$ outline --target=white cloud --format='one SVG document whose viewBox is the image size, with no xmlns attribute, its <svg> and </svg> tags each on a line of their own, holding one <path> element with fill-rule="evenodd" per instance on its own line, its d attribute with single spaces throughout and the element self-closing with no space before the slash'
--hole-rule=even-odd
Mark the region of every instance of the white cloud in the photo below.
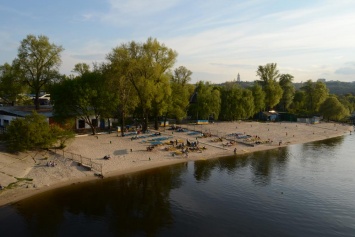
<svg viewBox="0 0 355 237">
<path fill-rule="evenodd" d="M 354 75 L 355 77 L 355 62 L 348 62 L 346 63 L 341 67 L 337 69 L 336 69 L 334 73 L 336 74 L 343 75 Z"/>
</svg>

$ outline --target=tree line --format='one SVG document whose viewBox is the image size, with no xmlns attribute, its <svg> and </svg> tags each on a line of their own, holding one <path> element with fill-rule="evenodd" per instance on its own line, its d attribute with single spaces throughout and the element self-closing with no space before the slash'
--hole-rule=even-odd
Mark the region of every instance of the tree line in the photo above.
<svg viewBox="0 0 355 237">
<path fill-rule="evenodd" d="M 342 120 L 349 116 L 355 109 L 355 94 L 348 94 L 339 96 L 330 94 L 325 83 L 309 80 L 299 89 L 295 89 L 292 75 L 279 73 L 276 62 L 258 66 L 255 74 L 260 78 L 249 87 L 243 88 L 236 82 L 227 82 L 222 85 L 217 85 L 204 81 L 200 81 L 195 84 L 191 84 L 191 78 L 192 72 L 184 66 L 175 67 L 178 53 L 155 39 L 149 38 L 144 42 L 137 42 L 133 41 L 122 44 L 112 49 L 107 55 L 104 63 L 90 65 L 83 63 L 75 64 L 72 75 L 61 75 L 58 70 L 61 63 L 61 55 L 63 47 L 50 43 L 48 37 L 42 35 L 38 36 L 28 35 L 21 43 L 16 57 L 11 64 L 7 63 L 0 66 L 0 96 L 3 101 L 10 104 L 19 103 L 32 103 L 23 98 L 23 94 L 31 92 L 35 95 L 34 102 L 36 111 L 40 108 L 39 97 L 41 91 L 50 92 L 53 105 L 54 116 L 60 121 L 67 121 L 68 118 L 77 117 L 85 121 L 95 135 L 97 124 L 92 122 L 101 119 L 118 118 L 122 127 L 126 125 L 126 119 L 130 117 L 139 118 L 143 131 L 147 130 L 149 122 L 154 122 L 154 127 L 158 128 L 159 122 L 167 118 L 181 120 L 185 118 L 198 119 L 218 119 L 228 121 L 251 118 L 259 112 L 273 110 L 288 112 L 301 116 L 309 116 L 318 115 L 330 120 Z"/>
</svg>

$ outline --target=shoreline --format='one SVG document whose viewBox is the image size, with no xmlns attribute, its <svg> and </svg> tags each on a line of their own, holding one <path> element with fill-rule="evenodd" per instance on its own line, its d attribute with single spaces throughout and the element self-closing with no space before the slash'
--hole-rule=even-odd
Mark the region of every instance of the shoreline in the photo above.
<svg viewBox="0 0 355 237">
<path fill-rule="evenodd" d="M 151 136 L 137 135 L 139 139 L 132 139 L 133 136 L 120 137 L 117 133 L 82 136 L 78 136 L 69 144 L 65 150 L 69 154 L 79 154 L 101 164 L 103 172 L 105 178 L 116 177 L 137 172 L 175 164 L 199 160 L 215 159 L 223 157 L 250 153 L 258 151 L 270 150 L 295 144 L 300 144 L 328 139 L 349 134 L 354 131 L 354 126 L 331 123 L 323 123 L 311 125 L 293 122 L 272 123 L 248 122 L 223 122 L 205 125 L 190 125 L 190 130 L 183 132 L 161 128 L 161 136 Z M 16 155 L 0 152 L 0 184 L 6 187 L 10 185 L 12 188 L 0 191 L 0 206 L 10 205 L 26 198 L 51 190 L 71 185 L 97 180 L 96 173 L 82 166 L 78 166 L 69 156 L 65 158 L 60 155 L 47 152 L 29 152 Z M 203 150 L 189 152 L 187 157 L 178 150 L 170 145 L 169 141 L 180 143 L 187 143 L 185 141 L 198 142 L 200 147 L 207 147 Z M 159 142 L 163 144 L 157 146 L 151 151 L 147 151 L 147 146 L 156 141 L 151 141 L 158 137 L 167 139 Z M 191 128 L 207 134 L 213 134 L 213 136 L 202 138 L 198 133 L 192 134 Z M 238 139 L 230 134 L 240 133 L 240 136 L 249 135 L 251 140 Z M 55 167 L 47 167 L 48 160 L 56 163 Z M 252 146 L 248 144 L 259 140 L 262 144 Z M 102 159 L 106 155 L 111 155 L 109 160 Z M 217 137 L 226 137 L 221 142 Z"/>
</svg>

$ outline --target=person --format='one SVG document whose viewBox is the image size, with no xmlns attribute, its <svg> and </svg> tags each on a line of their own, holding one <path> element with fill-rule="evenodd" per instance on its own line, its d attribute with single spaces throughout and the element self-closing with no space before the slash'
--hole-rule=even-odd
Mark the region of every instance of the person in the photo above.
<svg viewBox="0 0 355 237">
<path fill-rule="evenodd" d="M 237 148 L 234 148 L 234 154 L 236 154 L 237 150 Z"/>
<path fill-rule="evenodd" d="M 3 187 L 0 183 L 0 190 L 4 189 L 3 188 Z"/>
</svg>

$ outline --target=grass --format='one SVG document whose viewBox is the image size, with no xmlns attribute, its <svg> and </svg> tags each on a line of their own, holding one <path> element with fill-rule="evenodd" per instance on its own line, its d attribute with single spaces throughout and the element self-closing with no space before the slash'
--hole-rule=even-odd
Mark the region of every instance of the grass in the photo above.
<svg viewBox="0 0 355 237">
<path fill-rule="evenodd" d="M 18 181 L 9 184 L 6 188 L 5 186 L 5 189 L 11 189 L 17 187 L 18 187 L 19 182 L 24 181 L 28 181 L 30 182 L 34 180 L 30 178 L 20 178 L 16 177 L 14 178 Z"/>
</svg>

